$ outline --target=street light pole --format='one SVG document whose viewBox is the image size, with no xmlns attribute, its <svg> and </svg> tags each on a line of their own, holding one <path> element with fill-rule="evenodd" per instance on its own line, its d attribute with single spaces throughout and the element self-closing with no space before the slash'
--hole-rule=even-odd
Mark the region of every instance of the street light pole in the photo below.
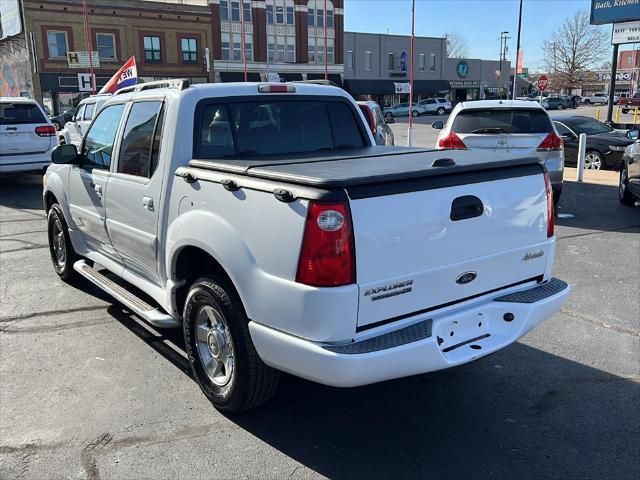
<svg viewBox="0 0 640 480">
<path fill-rule="evenodd" d="M 499 84 L 500 98 L 502 98 L 503 79 L 502 70 L 503 61 L 505 56 L 506 44 L 508 37 L 507 38 L 508 31 L 502 31 L 500 37 L 500 43 L 499 66 Z"/>
<path fill-rule="evenodd" d="M 513 89 L 512 99 L 515 100 L 517 96 L 518 80 L 518 69 L 520 48 L 521 28 L 522 20 L 522 16 L 523 0 L 520 0 L 519 11 L 518 29 L 517 38 L 516 58 L 514 74 Z"/>
<path fill-rule="evenodd" d="M 413 103 L 414 81 L 414 46 L 415 24 L 415 0 L 412 0 L 412 30 L 411 35 L 410 58 L 410 87 L 409 110 L 409 117 L 408 140 L 408 146 L 412 146 L 412 130 L 413 120 L 412 107 Z"/>
</svg>

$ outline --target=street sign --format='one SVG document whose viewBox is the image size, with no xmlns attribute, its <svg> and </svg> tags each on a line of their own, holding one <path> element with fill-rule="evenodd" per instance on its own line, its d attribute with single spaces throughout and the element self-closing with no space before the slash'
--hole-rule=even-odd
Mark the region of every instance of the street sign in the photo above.
<svg viewBox="0 0 640 480">
<path fill-rule="evenodd" d="M 518 77 L 521 78 L 528 78 L 529 76 L 530 75 L 526 72 L 522 72 L 524 73 L 518 73 Z"/>
<path fill-rule="evenodd" d="M 77 52 L 67 52 L 68 64 L 69 68 L 90 68 L 90 56 L 88 51 L 79 51 Z M 96 68 L 100 67 L 99 55 L 97 51 L 93 51 L 91 57 L 91 62 L 93 67 Z"/>
<path fill-rule="evenodd" d="M 91 92 L 92 88 L 91 75 L 88 73 L 77 73 L 78 83 L 78 90 L 81 92 Z M 94 76 L 94 83 L 95 81 L 95 74 Z"/>
<path fill-rule="evenodd" d="M 636 21 L 621 23 L 617 23 L 613 25 L 612 36 L 612 45 L 615 45 L 640 42 L 640 20 Z"/>
<path fill-rule="evenodd" d="M 537 89 L 541 92 L 545 91 L 548 87 L 549 83 L 548 77 L 546 75 L 542 75 L 538 78 L 537 85 Z"/>
</svg>

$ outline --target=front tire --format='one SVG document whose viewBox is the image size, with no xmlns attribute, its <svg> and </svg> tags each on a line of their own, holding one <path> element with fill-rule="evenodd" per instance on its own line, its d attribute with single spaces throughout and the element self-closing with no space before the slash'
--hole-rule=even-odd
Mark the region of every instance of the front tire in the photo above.
<svg viewBox="0 0 640 480">
<path fill-rule="evenodd" d="M 636 202 L 636 198 L 629 192 L 628 187 L 628 180 L 627 176 L 626 169 L 623 165 L 620 172 L 619 191 L 619 201 L 623 204 L 629 206 L 634 206 Z"/>
<path fill-rule="evenodd" d="M 599 152 L 591 150 L 593 151 L 587 151 L 585 155 L 585 169 L 592 170 L 604 170 L 605 165 L 604 164 L 604 158 Z"/>
<path fill-rule="evenodd" d="M 439 107 L 437 110 L 437 114 L 440 115 L 444 115 L 445 113 L 445 109 L 443 107 Z"/>
<path fill-rule="evenodd" d="M 49 244 L 49 248 L 54 269 L 57 275 L 63 280 L 68 282 L 74 279 L 76 275 L 73 265 L 79 258 L 72 246 L 68 233 L 68 227 L 64 218 L 61 207 L 57 204 L 53 204 L 50 209 L 47 218 L 47 229 Z"/>
<path fill-rule="evenodd" d="M 625 114 L 626 114 L 630 111 L 626 109 L 622 109 L 622 113 Z"/>
<path fill-rule="evenodd" d="M 419 112 L 415 110 L 414 109 L 411 113 L 412 117 L 417 117 L 419 116 Z"/>
<path fill-rule="evenodd" d="M 184 309 L 183 327 L 186 350 L 193 375 L 206 396 L 219 410 L 231 413 L 239 413 L 253 408 L 268 401 L 275 393 L 279 380 L 280 372 L 264 364 L 258 355 L 252 342 L 248 326 L 248 320 L 241 302 L 234 289 L 225 282 L 205 277 L 194 282 L 187 296 Z"/>
</svg>

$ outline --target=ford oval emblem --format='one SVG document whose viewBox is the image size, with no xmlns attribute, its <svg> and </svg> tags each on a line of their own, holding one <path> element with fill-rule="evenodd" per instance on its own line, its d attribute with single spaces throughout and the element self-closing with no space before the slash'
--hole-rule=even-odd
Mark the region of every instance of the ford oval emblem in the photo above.
<svg viewBox="0 0 640 480">
<path fill-rule="evenodd" d="M 476 279 L 478 273 L 474 272 L 470 271 L 471 272 L 466 272 L 460 275 L 456 278 L 456 283 L 463 285 L 463 284 L 467 284 L 471 282 Z"/>
</svg>

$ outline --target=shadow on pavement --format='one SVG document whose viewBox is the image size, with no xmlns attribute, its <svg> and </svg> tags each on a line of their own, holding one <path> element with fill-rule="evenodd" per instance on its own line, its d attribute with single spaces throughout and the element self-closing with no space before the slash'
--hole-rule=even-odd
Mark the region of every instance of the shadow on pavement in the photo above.
<svg viewBox="0 0 640 480">
<path fill-rule="evenodd" d="M 565 182 L 559 204 L 557 214 L 572 214 L 572 218 L 556 217 L 556 225 L 559 226 L 597 231 L 614 231 L 634 233 L 640 233 L 640 208 L 622 205 L 618 199 L 618 187 L 587 183 Z M 562 232 L 557 232 L 558 238 L 562 238 L 568 235 L 573 237 L 573 232 L 568 231 Z"/>
<path fill-rule="evenodd" d="M 44 210 L 42 199 L 42 175 L 22 174 L 0 174 L 0 206 L 9 207 L 20 209 L 33 209 Z"/>
</svg>

